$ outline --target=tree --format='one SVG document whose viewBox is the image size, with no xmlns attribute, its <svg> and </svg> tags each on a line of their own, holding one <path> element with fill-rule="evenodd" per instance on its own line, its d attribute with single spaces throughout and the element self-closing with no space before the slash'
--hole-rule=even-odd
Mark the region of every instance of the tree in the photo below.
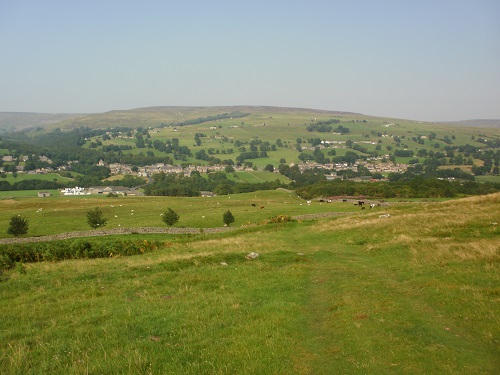
<svg viewBox="0 0 500 375">
<path fill-rule="evenodd" d="M 95 208 L 88 211 L 87 214 L 87 222 L 92 228 L 96 229 L 96 228 L 105 226 L 107 219 L 103 217 L 103 213 L 99 207 L 95 207 Z"/>
<path fill-rule="evenodd" d="M 171 227 L 172 226 L 179 220 L 180 216 L 170 208 L 168 208 L 166 212 L 163 215 L 162 219 L 167 225 Z"/>
<path fill-rule="evenodd" d="M 274 172 L 274 166 L 271 164 L 267 164 L 264 169 L 265 171 Z"/>
<path fill-rule="evenodd" d="M 9 226 L 7 230 L 7 233 L 13 235 L 17 237 L 21 236 L 27 233 L 28 229 L 28 220 L 19 215 L 11 217 Z"/>
<path fill-rule="evenodd" d="M 231 210 L 227 210 L 223 215 L 223 222 L 228 226 L 235 221 L 234 217 L 230 211 Z"/>
</svg>

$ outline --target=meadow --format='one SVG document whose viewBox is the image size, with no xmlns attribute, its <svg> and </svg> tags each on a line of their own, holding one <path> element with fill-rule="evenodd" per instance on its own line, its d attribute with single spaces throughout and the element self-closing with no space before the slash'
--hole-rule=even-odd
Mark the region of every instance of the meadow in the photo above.
<svg viewBox="0 0 500 375">
<path fill-rule="evenodd" d="M 181 227 L 210 228 L 223 226 L 222 216 L 225 211 L 230 210 L 235 218 L 234 226 L 255 225 L 266 219 L 280 215 L 296 216 L 330 212 L 358 212 L 360 208 L 348 203 L 323 203 L 315 201 L 310 204 L 300 198 L 292 191 L 281 189 L 274 191 L 261 191 L 250 193 L 211 197 L 152 197 L 146 196 L 110 198 L 104 195 L 68 196 L 53 195 L 45 198 L 31 197 L 16 197 L 8 196 L 0 201 L 0 228 L 5 228 L 0 233 L 0 238 L 12 237 L 5 233 L 11 217 L 19 214 L 29 220 L 29 230 L 26 236 L 39 236 L 91 229 L 86 221 L 86 212 L 95 207 L 99 207 L 108 221 L 105 228 L 166 227 L 161 215 L 170 207 L 181 216 L 176 226 Z"/>
<path fill-rule="evenodd" d="M 70 178 L 64 177 L 57 173 L 36 174 L 32 174 L 19 173 L 15 177 L 10 174 L 5 175 L 5 180 L 11 184 L 22 181 L 29 180 L 55 181 L 64 183 L 69 182 L 74 180 Z"/>
<path fill-rule="evenodd" d="M 42 212 L 49 211 L 49 205 L 63 213 L 51 230 L 57 232 L 73 209 L 82 213 L 89 207 L 102 204 L 102 210 L 123 204 L 120 215 L 148 217 L 138 209 L 153 210 L 155 206 L 171 205 L 182 212 L 180 223 L 195 227 L 203 204 L 207 212 L 228 209 L 234 210 L 239 229 L 230 233 L 194 236 L 168 235 L 153 237 L 164 242 L 156 251 L 137 256 L 25 264 L 3 274 L 0 284 L 0 366 L 2 374 L 301 374 L 423 374 L 497 374 L 500 367 L 499 231 L 500 194 L 437 202 L 399 202 L 370 211 L 353 211 L 354 206 L 340 203 L 331 210 L 352 211 L 350 215 L 282 224 L 241 226 L 244 214 L 258 222 L 260 217 L 277 213 L 319 212 L 327 205 L 305 205 L 289 192 L 279 191 L 211 199 L 193 198 L 149 201 L 140 199 L 79 198 L 68 203 L 58 197 L 33 202 L 26 198 L 0 202 L 2 218 L 8 205 L 15 206 L 10 213 L 25 209 L 26 214 L 45 202 Z M 252 201 L 266 206 L 252 217 Z M 261 255 L 252 261 L 244 257 L 252 251 Z"/>
</svg>

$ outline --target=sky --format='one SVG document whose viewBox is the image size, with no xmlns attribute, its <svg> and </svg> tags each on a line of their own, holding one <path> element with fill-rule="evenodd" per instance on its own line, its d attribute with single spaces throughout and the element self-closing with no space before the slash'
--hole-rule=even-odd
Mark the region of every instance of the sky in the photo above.
<svg viewBox="0 0 500 375">
<path fill-rule="evenodd" d="M 206 106 L 261 105 L 319 109 L 362 113 L 368 115 L 428 121 L 448 121 L 472 119 L 500 119 L 500 0 L 229 0 L 84 0 L 0 0 L 0 112 L 93 113 L 153 106 Z"/>
</svg>

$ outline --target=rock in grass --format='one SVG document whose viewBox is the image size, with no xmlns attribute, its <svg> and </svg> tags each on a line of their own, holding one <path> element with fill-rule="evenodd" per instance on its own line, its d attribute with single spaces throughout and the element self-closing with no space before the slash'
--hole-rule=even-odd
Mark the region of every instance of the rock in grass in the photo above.
<svg viewBox="0 0 500 375">
<path fill-rule="evenodd" d="M 258 258 L 259 256 L 259 254 L 255 252 L 252 252 L 246 255 L 246 259 L 252 260 Z"/>
</svg>

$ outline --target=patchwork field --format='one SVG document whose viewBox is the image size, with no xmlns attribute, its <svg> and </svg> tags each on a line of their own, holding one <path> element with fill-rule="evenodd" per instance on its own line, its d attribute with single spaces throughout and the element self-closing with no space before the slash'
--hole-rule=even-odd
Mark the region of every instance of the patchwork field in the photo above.
<svg viewBox="0 0 500 375">
<path fill-rule="evenodd" d="M 200 206 L 205 205 L 206 217 L 214 226 L 221 225 L 219 217 L 225 208 L 234 211 L 238 230 L 226 234 L 186 236 L 143 236 L 141 240 L 159 240 L 162 244 L 155 251 L 139 256 L 25 264 L 3 274 L 0 284 L 0 366 L 2 374 L 81 374 L 94 373 L 117 374 L 361 374 L 372 373 L 419 374 L 496 374 L 500 368 L 499 231 L 500 194 L 440 202 L 401 202 L 372 211 L 353 211 L 355 206 L 338 204 L 327 209 L 351 211 L 352 215 L 281 224 L 241 226 L 246 220 L 256 222 L 266 215 L 322 212 L 327 206 L 315 202 L 309 206 L 290 193 L 282 191 L 210 199 L 193 198 L 164 200 L 135 198 L 119 199 L 51 199 L 35 201 L 25 198 L 0 201 L 2 224 L 14 211 L 29 215 L 35 233 L 66 231 L 89 209 L 99 204 L 108 217 L 127 218 L 126 225 L 136 225 L 134 217 L 141 217 L 140 224 L 161 225 L 158 214 L 170 205 L 182 215 L 178 225 L 196 226 L 201 224 Z M 261 256 L 251 261 L 244 256 L 255 251 Z M 252 211 L 251 201 L 266 207 Z M 35 216 L 40 207 L 43 220 Z M 43 230 L 43 222 L 52 228 Z M 110 219 L 109 227 L 118 223 Z"/>
<path fill-rule="evenodd" d="M 194 154 L 185 161 L 191 163 L 204 163 L 193 155 L 198 151 L 203 150 L 207 152 L 211 149 L 215 152 L 214 156 L 223 159 L 234 159 L 239 153 L 236 141 L 246 143 L 253 139 L 274 144 L 278 138 L 282 141 L 284 147 L 279 147 L 274 151 L 267 151 L 268 157 L 249 160 L 258 168 L 262 169 L 268 164 L 279 165 L 282 158 L 288 163 L 299 163 L 298 153 L 295 147 L 298 139 L 302 140 L 305 153 L 312 154 L 314 148 L 307 143 L 309 138 L 319 138 L 323 140 L 344 142 L 348 140 L 361 144 L 368 152 L 374 152 L 379 145 L 381 154 L 391 152 L 386 148 L 410 150 L 416 154 L 419 149 L 442 150 L 448 145 L 442 140 L 446 136 L 453 140 L 454 145 L 468 145 L 483 147 L 478 138 L 494 139 L 499 136 L 499 128 L 484 128 L 461 126 L 454 124 L 429 123 L 405 119 L 377 117 L 354 113 L 294 108 L 236 106 L 234 107 L 156 107 L 89 115 L 63 121 L 57 127 L 68 129 L 82 126 L 94 128 L 111 128 L 115 126 L 150 129 L 150 140 L 166 141 L 177 137 L 180 145 L 189 147 Z M 340 121 L 332 126 L 341 125 L 350 129 L 349 134 L 343 135 L 306 130 L 307 125 L 330 120 Z M 133 148 L 125 152 L 135 155 L 148 151 L 157 156 L 163 156 L 167 154 L 152 148 L 147 149 L 135 148 L 135 137 L 129 138 L 116 138 L 102 142 L 103 145 L 127 145 Z M 243 117 L 232 117 L 177 126 L 184 121 L 213 117 L 225 113 L 240 113 Z M 195 134 L 203 134 L 200 146 L 196 146 L 194 139 Z M 397 163 L 406 163 L 417 156 L 409 158 L 397 157 Z M 350 148 L 336 148 L 337 155 L 344 155 Z M 425 141 L 419 144 L 415 138 L 424 137 Z M 427 138 L 433 132 L 436 138 L 432 141 Z M 394 141 L 395 137 L 400 137 L 400 145 Z"/>
</svg>

